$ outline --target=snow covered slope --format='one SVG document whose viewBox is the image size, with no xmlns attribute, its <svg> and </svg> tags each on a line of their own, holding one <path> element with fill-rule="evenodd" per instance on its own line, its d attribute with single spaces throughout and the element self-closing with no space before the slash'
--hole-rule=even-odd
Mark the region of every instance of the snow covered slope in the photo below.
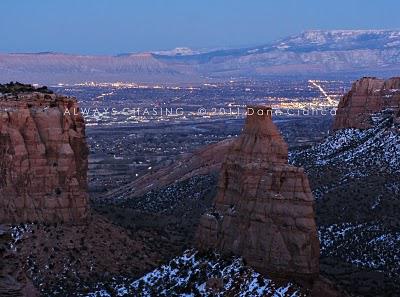
<svg viewBox="0 0 400 297">
<path fill-rule="evenodd" d="M 290 161 L 295 164 L 304 167 L 314 183 L 313 191 L 317 199 L 322 197 L 336 187 L 339 187 L 354 181 L 373 176 L 385 176 L 387 182 L 386 187 L 389 192 L 395 195 L 399 195 L 400 183 L 396 176 L 400 171 L 400 125 L 391 110 L 388 110 L 372 115 L 373 128 L 363 130 L 357 129 L 343 129 L 328 137 L 321 143 L 304 150 L 298 150 L 290 153 Z"/>
<path fill-rule="evenodd" d="M 304 167 L 309 178 L 312 190 L 316 199 L 317 220 L 321 246 L 321 269 L 323 274 L 328 275 L 338 283 L 343 285 L 349 290 L 363 296 L 369 294 L 376 296 L 396 296 L 400 291 L 400 270 L 398 265 L 400 258 L 400 183 L 400 127 L 398 114 L 390 110 L 385 110 L 372 116 L 372 128 L 363 130 L 355 129 L 343 129 L 337 131 L 322 142 L 306 149 L 301 149 L 291 152 L 290 159 L 295 165 Z"/>
<path fill-rule="evenodd" d="M 97 291 L 87 295 L 91 297 L 100 296 L 211 296 L 271 296 L 275 297 L 292 296 L 306 296 L 295 284 L 288 282 L 278 283 L 262 276 L 244 264 L 241 258 L 234 257 L 224 258 L 215 253 L 201 254 L 195 250 L 186 250 L 183 255 L 172 260 L 167 264 L 160 267 L 154 270 L 137 280 L 131 281 L 127 280 L 114 283 L 111 287 L 103 288 L 100 283 Z"/>
</svg>

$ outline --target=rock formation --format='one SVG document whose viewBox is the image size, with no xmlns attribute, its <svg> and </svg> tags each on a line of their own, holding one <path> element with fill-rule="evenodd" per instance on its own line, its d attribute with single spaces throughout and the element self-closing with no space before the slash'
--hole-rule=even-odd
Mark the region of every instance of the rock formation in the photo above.
<svg viewBox="0 0 400 297">
<path fill-rule="evenodd" d="M 87 185 L 86 181 L 88 148 L 86 144 L 84 119 L 80 114 L 74 114 L 78 109 L 76 99 L 42 92 L 23 92 L 16 94 L 0 94 L 0 222 L 50 221 L 80 221 L 86 217 L 88 209 Z"/>
<path fill-rule="evenodd" d="M 255 113 L 247 116 L 245 127 L 241 135 L 232 145 L 222 166 L 219 179 L 217 195 L 214 202 L 214 209 L 202 216 L 197 234 L 197 245 L 202 250 L 213 248 L 225 253 L 232 253 L 242 256 L 249 265 L 264 273 L 268 273 L 278 276 L 292 276 L 308 279 L 316 277 L 319 272 L 319 245 L 313 207 L 314 201 L 307 178 L 302 169 L 287 164 L 288 154 L 288 149 L 277 128 L 272 121 L 270 109 L 265 107 L 254 107 Z"/>
<path fill-rule="evenodd" d="M 340 100 L 333 127 L 334 131 L 345 128 L 352 128 L 365 129 L 371 127 L 370 120 L 371 114 L 387 108 L 399 109 L 400 105 L 400 77 L 391 78 L 387 80 L 380 79 L 373 77 L 365 77 L 354 82 L 350 91 Z"/>
</svg>

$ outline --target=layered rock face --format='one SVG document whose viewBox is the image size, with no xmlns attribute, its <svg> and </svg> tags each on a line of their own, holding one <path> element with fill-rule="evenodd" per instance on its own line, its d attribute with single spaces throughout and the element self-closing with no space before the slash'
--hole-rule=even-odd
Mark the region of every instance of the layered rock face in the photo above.
<svg viewBox="0 0 400 297">
<path fill-rule="evenodd" d="M 371 114 L 389 108 L 397 110 L 400 106 L 400 77 L 391 78 L 387 80 L 380 79 L 373 77 L 365 77 L 353 83 L 351 90 L 340 100 L 333 127 L 334 131 L 345 128 L 352 128 L 365 129 L 371 127 L 370 120 Z"/>
<path fill-rule="evenodd" d="M 218 191 L 214 204 L 214 209 L 202 216 L 197 235 L 197 245 L 202 250 L 213 248 L 225 253 L 232 253 L 242 256 L 249 265 L 264 273 L 268 273 L 283 277 L 292 276 L 309 279 L 317 276 L 319 272 L 319 245 L 313 207 L 314 201 L 309 185 L 307 177 L 302 169 L 287 164 L 288 154 L 288 149 L 277 128 L 272 121 L 270 108 L 254 107 L 255 113 L 247 116 L 245 127 L 241 135 L 232 145 L 223 164 L 219 180 Z"/>
<path fill-rule="evenodd" d="M 74 114 L 78 109 L 76 99 L 52 94 L 46 94 L 38 92 L 30 92 L 11 95 L 0 95 L 0 222 L 51 221 L 80 221 L 86 217 L 88 209 L 87 184 L 86 179 L 88 150 L 85 138 L 85 127 L 83 117 L 79 114 Z"/>
</svg>

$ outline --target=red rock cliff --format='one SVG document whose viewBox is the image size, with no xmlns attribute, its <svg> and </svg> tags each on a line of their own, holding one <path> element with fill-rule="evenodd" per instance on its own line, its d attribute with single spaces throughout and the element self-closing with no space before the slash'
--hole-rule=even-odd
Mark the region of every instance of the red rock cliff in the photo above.
<svg viewBox="0 0 400 297">
<path fill-rule="evenodd" d="M 295 276 L 309 278 L 315 278 L 319 272 L 319 245 L 313 207 L 314 201 L 307 178 L 302 169 L 287 164 L 288 149 L 278 130 L 272 121 L 269 109 L 264 107 L 255 107 L 256 114 L 247 116 L 245 127 L 241 135 L 232 145 L 223 164 L 219 180 L 218 191 L 214 204 L 214 210 L 204 215 L 201 219 L 197 235 L 197 245 L 202 250 L 214 248 L 225 253 L 232 253 L 244 257 L 247 263 L 261 272 L 284 276 Z M 257 111 L 264 114 L 257 116 Z"/>
<path fill-rule="evenodd" d="M 76 99 L 52 94 L 45 94 L 36 92 L 13 95 L 0 95 L 0 222 L 49 221 L 78 221 L 84 219 L 87 215 L 88 208 L 87 185 L 86 181 L 88 148 L 86 144 L 84 120 L 81 115 L 74 115 L 72 110 L 77 109 Z M 65 113 L 65 109 L 71 109 L 71 114 Z"/>
<path fill-rule="evenodd" d="M 370 127 L 370 118 L 371 114 L 382 110 L 388 108 L 398 109 L 400 106 L 400 77 L 391 78 L 387 80 L 380 79 L 373 77 L 365 77 L 354 82 L 350 91 L 340 100 L 337 111 L 333 128 L 335 130 L 346 128 L 354 128 L 365 129 Z"/>
</svg>

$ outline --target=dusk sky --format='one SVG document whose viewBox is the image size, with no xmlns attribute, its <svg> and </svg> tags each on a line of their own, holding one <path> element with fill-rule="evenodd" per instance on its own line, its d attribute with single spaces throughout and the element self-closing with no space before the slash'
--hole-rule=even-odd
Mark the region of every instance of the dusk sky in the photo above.
<svg viewBox="0 0 400 297">
<path fill-rule="evenodd" d="M 198 48 L 231 47 L 262 44 L 309 29 L 400 29 L 400 19 L 398 15 L 400 8 L 400 2 L 396 0 L 370 1 L 347 0 L 325 1 L 317 0 L 305 1 L 293 0 L 267 1 L 263 0 L 255 1 L 218 0 L 180 1 L 171 0 L 157 1 L 146 0 L 130 1 L 116 0 L 112 1 L 96 0 L 43 0 L 39 1 L 11 0 L 1 0 L 0 5 L 1 16 L 0 21 L 0 52 L 37 52 L 50 51 L 80 54 L 113 54 L 153 50 L 163 50 L 183 46 Z"/>
</svg>

